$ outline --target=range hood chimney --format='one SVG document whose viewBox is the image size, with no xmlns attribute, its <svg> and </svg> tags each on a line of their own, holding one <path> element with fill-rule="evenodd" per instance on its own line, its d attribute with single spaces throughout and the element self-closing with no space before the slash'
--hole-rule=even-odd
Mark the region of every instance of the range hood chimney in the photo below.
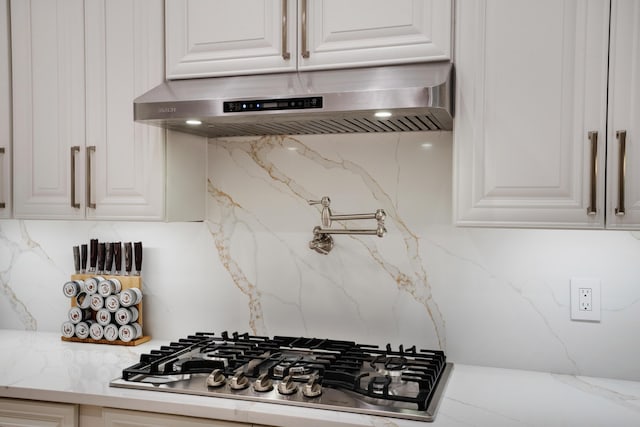
<svg viewBox="0 0 640 427">
<path fill-rule="evenodd" d="M 451 130 L 453 114 L 453 66 L 449 61 L 364 68 L 210 78 L 168 81 L 134 100 L 134 117 L 136 121 L 187 133 L 209 137 L 354 133 Z"/>
</svg>

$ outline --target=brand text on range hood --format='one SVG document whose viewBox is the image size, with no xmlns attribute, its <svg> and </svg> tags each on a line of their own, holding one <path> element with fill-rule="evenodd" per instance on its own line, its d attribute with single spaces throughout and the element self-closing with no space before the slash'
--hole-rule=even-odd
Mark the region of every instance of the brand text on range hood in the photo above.
<svg viewBox="0 0 640 427">
<path fill-rule="evenodd" d="M 430 63 L 351 69 L 168 81 L 134 100 L 134 117 L 136 121 L 184 132 L 208 137 L 287 134 L 291 135 L 312 134 L 452 130 L 453 113 L 453 65 L 447 61 Z"/>
</svg>

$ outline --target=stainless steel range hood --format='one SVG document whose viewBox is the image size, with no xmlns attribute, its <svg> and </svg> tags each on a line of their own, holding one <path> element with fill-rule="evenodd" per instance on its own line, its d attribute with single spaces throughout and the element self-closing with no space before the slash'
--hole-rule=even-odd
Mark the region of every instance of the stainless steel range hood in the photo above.
<svg viewBox="0 0 640 427">
<path fill-rule="evenodd" d="M 287 135 L 446 130 L 452 130 L 453 104 L 453 65 L 449 62 L 426 63 L 354 69 L 302 72 L 168 81 L 134 100 L 134 116 L 136 121 L 184 132 L 208 137 L 289 134 Z M 388 117 L 377 117 L 375 113 L 387 113 Z"/>
</svg>

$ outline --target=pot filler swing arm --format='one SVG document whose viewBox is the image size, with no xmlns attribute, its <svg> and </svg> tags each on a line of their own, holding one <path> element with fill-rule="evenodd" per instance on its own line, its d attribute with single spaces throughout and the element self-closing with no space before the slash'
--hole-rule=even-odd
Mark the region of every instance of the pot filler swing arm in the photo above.
<svg viewBox="0 0 640 427">
<path fill-rule="evenodd" d="M 321 200 L 308 200 L 309 205 L 322 205 L 321 218 L 321 226 L 317 226 L 313 228 L 314 237 L 309 243 L 309 247 L 317 252 L 325 255 L 329 253 L 334 245 L 332 234 L 369 235 L 375 235 L 382 238 L 386 233 L 386 229 L 384 226 L 384 222 L 386 215 L 383 209 L 377 209 L 374 213 L 362 214 L 351 214 L 337 215 L 333 214 L 330 208 L 331 199 L 327 196 L 323 196 Z M 330 229 L 332 221 L 365 220 L 368 219 L 375 219 L 378 226 L 374 229 Z"/>
</svg>

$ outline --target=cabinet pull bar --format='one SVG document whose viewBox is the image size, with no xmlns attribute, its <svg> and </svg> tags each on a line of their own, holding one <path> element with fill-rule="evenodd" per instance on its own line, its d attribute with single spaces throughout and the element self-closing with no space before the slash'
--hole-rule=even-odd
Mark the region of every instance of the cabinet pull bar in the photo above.
<svg viewBox="0 0 640 427">
<path fill-rule="evenodd" d="M 4 209 L 6 208 L 6 204 L 4 201 L 0 201 L 0 209 Z M 3 155 L 3 158 L 5 153 L 5 149 L 4 147 L 0 147 L 0 155 Z M 2 187 L 2 183 L 0 183 L 0 188 Z M 3 170 L 4 172 L 4 169 Z"/>
<path fill-rule="evenodd" d="M 587 209 L 587 215 L 596 215 L 597 211 L 596 205 L 597 203 L 597 141 L 598 131 L 588 131 L 588 138 L 591 144 L 591 154 L 590 177 L 589 205 Z"/>
<path fill-rule="evenodd" d="M 290 60 L 290 53 L 287 48 L 288 42 L 288 0 L 282 0 L 282 56 L 284 60 Z"/>
<path fill-rule="evenodd" d="M 302 10 L 301 14 L 302 28 L 302 32 L 301 36 L 302 42 L 301 56 L 304 58 L 309 58 L 310 54 L 307 43 L 308 43 L 307 38 L 308 33 L 307 22 L 307 0 L 302 0 Z"/>
<path fill-rule="evenodd" d="M 625 216 L 625 186 L 626 164 L 626 131 L 616 131 L 616 137 L 619 143 L 618 183 L 618 197 L 617 206 L 615 209 L 615 216 Z"/>
<path fill-rule="evenodd" d="M 92 170 L 91 153 L 95 153 L 97 147 L 93 146 L 87 146 L 86 151 L 86 194 L 87 206 L 92 209 L 96 209 L 96 204 L 92 202 L 92 191 L 91 180 Z"/>
<path fill-rule="evenodd" d="M 80 151 L 80 146 L 71 146 L 70 149 L 70 162 L 71 174 L 70 178 L 71 184 L 70 191 L 71 195 L 71 199 L 70 206 L 75 209 L 79 209 L 81 204 L 76 201 L 76 158 L 75 154 Z"/>
</svg>

